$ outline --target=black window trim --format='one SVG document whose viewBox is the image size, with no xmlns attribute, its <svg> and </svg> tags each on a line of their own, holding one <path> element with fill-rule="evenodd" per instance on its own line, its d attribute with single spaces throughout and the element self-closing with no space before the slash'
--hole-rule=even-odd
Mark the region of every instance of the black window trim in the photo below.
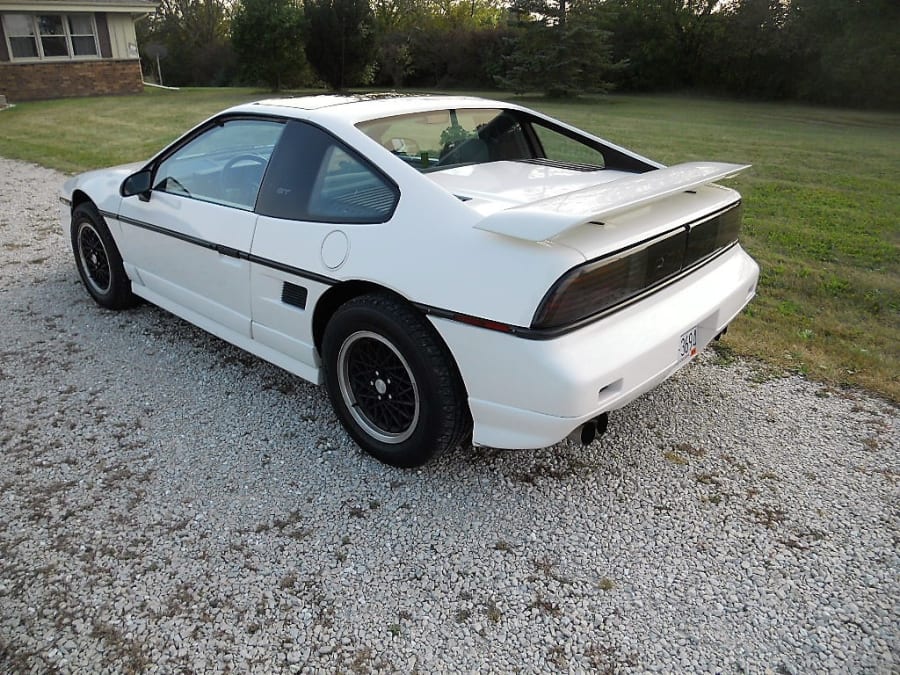
<svg viewBox="0 0 900 675">
<path fill-rule="evenodd" d="M 234 121 L 268 121 L 285 125 L 290 119 L 280 116 L 261 114 L 233 113 L 226 113 L 210 119 L 181 136 L 154 156 L 141 170 L 151 170 L 151 185 L 155 187 L 157 174 L 160 165 L 181 149 L 214 127 L 223 127 L 226 123 Z M 240 209 L 239 207 L 223 203 L 156 189 L 151 187 L 151 192 L 157 192 L 217 205 L 249 213 L 256 213 L 256 201 L 250 209 Z M 266 168 L 260 186 L 264 182 L 269 163 L 267 161 Z"/>
<path fill-rule="evenodd" d="M 306 218 L 302 219 L 290 218 L 282 218 L 261 213 L 254 206 L 254 212 L 261 216 L 278 220 L 289 220 L 299 222 L 321 223 L 326 224 L 371 225 L 384 224 L 392 219 L 399 205 L 402 194 L 399 186 L 391 176 L 354 148 L 341 139 L 334 133 L 320 124 L 308 119 L 294 118 L 283 118 L 287 124 L 294 123 L 307 125 L 316 129 L 332 139 L 337 146 L 356 159 L 365 167 L 381 178 L 394 195 L 392 207 L 385 217 L 377 220 L 366 218 L 353 219 L 339 218 L 330 219 L 326 218 Z M 268 175 L 268 165 L 260 189 L 260 193 Z M 280 138 L 273 155 L 281 142 Z"/>
<path fill-rule="evenodd" d="M 159 165 L 183 147 L 213 127 L 222 126 L 228 122 L 239 120 L 260 121 L 270 121 L 283 124 L 287 123 L 291 118 L 273 115 L 246 113 L 224 113 L 212 118 L 185 133 L 160 151 L 149 160 L 143 169 L 152 169 L 155 179 L 155 173 Z"/>
<path fill-rule="evenodd" d="M 588 136 L 551 122 L 541 117 L 522 111 L 517 111 L 522 116 L 520 123 L 528 126 L 528 134 L 533 137 L 533 141 L 546 159 L 546 153 L 534 127 L 539 126 L 578 142 L 599 152 L 603 156 L 604 162 L 603 169 L 618 170 L 639 173 L 643 173 L 657 169 L 643 160 L 639 160 L 604 143 Z"/>
<path fill-rule="evenodd" d="M 244 120 L 270 121 L 282 124 L 297 123 L 309 125 L 329 136 L 343 150 L 358 160 L 382 179 L 394 195 L 392 208 L 383 220 L 359 219 L 309 219 L 298 222 L 310 222 L 332 224 L 382 224 L 392 219 L 399 204 L 402 194 L 399 186 L 394 179 L 379 167 L 328 129 L 312 120 L 261 113 L 251 113 L 237 112 L 220 114 L 206 121 L 175 140 L 149 160 L 142 170 L 151 170 L 151 185 L 155 184 L 157 171 L 160 165 L 179 150 L 213 127 L 222 126 L 231 121 Z M 260 184 L 260 193 L 266 180 L 270 163 L 268 162 Z M 248 211 L 260 215 L 255 202 L 253 208 Z M 282 140 L 281 136 L 273 149 L 273 154 Z M 297 220 L 295 219 L 284 219 L 266 215 L 281 220 Z M 257 192 L 257 203 L 260 196 Z"/>
<path fill-rule="evenodd" d="M 636 173 L 643 173 L 660 168 L 643 159 L 635 157 L 612 146 L 602 140 L 553 122 L 550 120 L 519 108 L 498 105 L 481 107 L 443 107 L 362 120 L 353 125 L 364 134 L 360 126 L 381 119 L 406 117 L 438 112 L 448 112 L 453 113 L 459 110 L 495 110 L 509 115 L 516 119 L 521 128 L 532 153 L 536 156 L 541 155 L 546 159 L 546 153 L 534 127 L 539 126 L 561 135 L 595 150 L 603 156 L 604 162 L 602 169 L 618 170 Z M 421 174 L 440 169 L 430 168 Z"/>
</svg>

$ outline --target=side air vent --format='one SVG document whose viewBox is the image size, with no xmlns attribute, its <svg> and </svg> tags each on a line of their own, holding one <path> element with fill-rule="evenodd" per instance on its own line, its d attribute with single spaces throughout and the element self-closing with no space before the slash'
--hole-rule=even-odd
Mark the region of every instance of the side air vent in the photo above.
<svg viewBox="0 0 900 675">
<path fill-rule="evenodd" d="M 297 307 L 301 309 L 305 309 L 307 300 L 308 293 L 307 288 L 284 282 L 281 298 L 282 302 Z"/>
</svg>

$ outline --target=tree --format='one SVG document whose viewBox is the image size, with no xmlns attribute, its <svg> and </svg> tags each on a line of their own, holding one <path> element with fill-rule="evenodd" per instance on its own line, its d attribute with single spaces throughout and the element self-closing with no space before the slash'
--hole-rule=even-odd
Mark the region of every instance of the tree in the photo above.
<svg viewBox="0 0 900 675">
<path fill-rule="evenodd" d="M 716 68 L 709 52 L 710 45 L 716 45 L 718 40 L 727 39 L 717 28 L 721 19 L 720 0 L 609 0 L 608 5 L 616 17 L 613 44 L 613 58 L 628 61 L 628 67 L 623 73 L 622 83 L 625 88 L 651 90 L 704 86 Z"/>
<path fill-rule="evenodd" d="M 137 22 L 138 43 L 144 46 L 157 45 L 157 53 L 165 53 L 163 67 L 166 84 L 177 85 L 218 85 L 229 84 L 233 75 L 235 62 L 228 36 L 230 5 L 229 0 L 161 0 L 157 9 L 146 21 Z M 145 60 L 145 70 L 156 72 L 156 59 Z"/>
<path fill-rule="evenodd" d="M 306 45 L 306 56 L 319 77 L 335 90 L 341 91 L 347 86 L 366 83 L 370 79 L 375 47 L 374 16 L 367 0 L 307 0 L 303 7 L 308 29 Z"/>
<path fill-rule="evenodd" d="M 719 89 L 736 96 L 781 99 L 791 97 L 795 92 L 801 57 L 799 46 L 789 39 L 785 29 L 788 9 L 783 0 L 739 0 L 721 12 L 720 39 L 714 40 L 708 51 L 716 72 L 708 82 L 711 88 Z"/>
<path fill-rule="evenodd" d="M 603 5 L 584 0 L 525 0 L 513 8 L 519 16 L 524 18 L 512 40 L 512 50 L 505 60 L 506 73 L 496 78 L 501 87 L 520 93 L 532 90 L 541 90 L 551 97 L 575 96 L 583 92 L 595 92 L 604 93 L 612 87 L 609 77 L 623 64 L 613 62 L 609 39 L 610 33 L 603 28 Z"/>
<path fill-rule="evenodd" d="M 309 70 L 303 48 L 304 18 L 302 8 L 293 0 L 240 0 L 235 10 L 231 26 L 231 35 L 233 47 L 238 58 L 241 75 L 244 80 L 253 83 L 262 83 L 276 90 L 308 84 L 310 80 Z"/>
<path fill-rule="evenodd" d="M 442 87 L 451 86 L 490 87 L 495 84 L 492 76 L 497 67 L 507 31 L 500 23 L 506 14 L 499 0 L 374 0 L 377 69 L 375 75 L 378 84 Z"/>
<path fill-rule="evenodd" d="M 788 37 L 802 50 L 801 72 L 797 86 L 797 97 L 819 102 L 900 109 L 900 89 L 896 84 L 900 76 L 900 4 L 895 0 L 795 0 L 789 4 L 786 28 Z"/>
</svg>

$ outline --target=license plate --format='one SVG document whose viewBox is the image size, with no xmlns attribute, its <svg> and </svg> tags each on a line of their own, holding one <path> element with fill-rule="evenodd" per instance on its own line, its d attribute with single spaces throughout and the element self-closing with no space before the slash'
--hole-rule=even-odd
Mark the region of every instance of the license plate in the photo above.
<svg viewBox="0 0 900 675">
<path fill-rule="evenodd" d="M 678 359 L 679 361 L 691 358 L 696 355 L 698 351 L 697 344 L 697 328 L 696 326 L 691 329 L 680 336 L 678 348 Z"/>
</svg>

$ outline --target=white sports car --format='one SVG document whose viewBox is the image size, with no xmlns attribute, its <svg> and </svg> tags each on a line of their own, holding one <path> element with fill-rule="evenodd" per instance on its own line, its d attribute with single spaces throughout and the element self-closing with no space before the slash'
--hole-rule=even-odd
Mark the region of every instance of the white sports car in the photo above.
<svg viewBox="0 0 900 675">
<path fill-rule="evenodd" d="M 747 168 L 733 163 L 694 162 L 668 167 L 521 106 L 476 98 L 381 96 L 320 96 L 259 101 L 225 110 L 186 133 L 147 162 L 85 173 L 66 181 L 61 191 L 63 225 L 70 231 L 76 265 L 89 294 L 103 307 L 122 310 L 139 296 L 234 344 L 311 382 L 324 383 L 341 423 L 363 449 L 390 465 L 414 466 L 463 441 L 501 448 L 538 448 L 572 435 L 586 443 L 606 427 L 607 416 L 670 376 L 723 331 L 755 294 L 759 268 L 738 243 L 742 202 L 735 191 L 712 183 Z"/>
</svg>

